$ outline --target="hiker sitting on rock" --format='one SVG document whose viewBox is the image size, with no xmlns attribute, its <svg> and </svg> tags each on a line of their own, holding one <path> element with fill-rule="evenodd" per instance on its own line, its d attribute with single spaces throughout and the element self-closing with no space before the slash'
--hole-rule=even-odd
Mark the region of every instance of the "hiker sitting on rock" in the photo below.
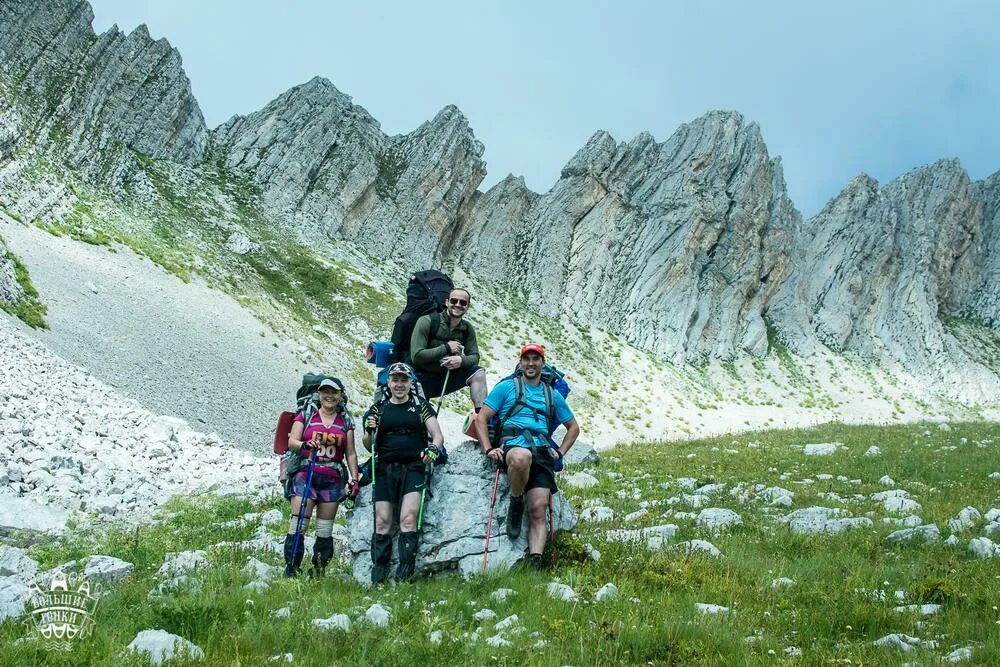
<svg viewBox="0 0 1000 667">
<path fill-rule="evenodd" d="M 488 395 L 476 420 L 478 439 L 488 457 L 506 469 L 510 486 L 510 506 L 506 519 L 506 532 L 512 541 L 520 536 L 526 495 L 529 527 L 527 564 L 536 569 L 542 569 L 542 554 L 547 540 L 546 515 L 552 493 L 558 492 L 555 480 L 554 457 L 565 457 L 581 431 L 572 411 L 561 394 L 543 386 L 541 382 L 545 351 L 542 346 L 534 343 L 522 346 L 519 365 L 523 382 L 523 403 L 518 407 L 516 378 L 499 382 Z M 555 421 L 566 427 L 566 433 L 558 450 L 549 446 L 546 438 L 549 433 L 548 414 L 550 404 Z M 496 445 L 489 440 L 488 422 L 495 414 L 499 416 Z"/>
<path fill-rule="evenodd" d="M 343 383 L 338 378 L 326 378 L 319 385 L 319 409 L 312 412 L 307 425 L 302 412 L 297 413 L 288 438 L 288 448 L 298 455 L 294 474 L 290 468 L 291 506 L 291 519 L 284 546 L 284 554 L 286 565 L 285 576 L 293 576 L 299 571 L 304 551 L 304 532 L 297 534 L 298 520 L 302 499 L 306 497 L 305 526 L 311 517 L 314 505 L 317 509 L 316 536 L 312 561 L 319 575 L 333 558 L 332 530 L 339 504 L 348 495 L 345 490 L 347 471 L 350 471 L 350 495 L 357 496 L 360 476 L 355 446 L 353 419 L 345 408 Z M 310 484 L 307 490 L 308 464 L 315 453 L 315 462 Z"/>
<path fill-rule="evenodd" d="M 464 318 L 470 303 L 470 294 L 466 289 L 458 288 L 451 291 L 444 312 L 426 315 L 417 320 L 410 340 L 410 354 L 420 383 L 427 398 L 442 396 L 459 390 L 468 384 L 472 402 L 477 412 L 482 406 L 487 387 L 484 371 L 478 366 L 479 356 L 478 344 L 474 328 Z"/>
<path fill-rule="evenodd" d="M 412 370 L 407 364 L 399 362 L 389 366 L 388 398 L 373 405 L 365 414 L 363 444 L 371 450 L 373 460 L 372 483 L 375 508 L 375 524 L 371 550 L 373 565 L 371 578 L 373 585 L 383 582 L 388 576 L 392 558 L 392 524 L 394 509 L 398 507 L 399 517 L 398 564 L 396 581 L 405 580 L 414 574 L 418 543 L 417 522 L 425 480 L 425 465 L 433 463 L 443 442 L 443 436 L 432 405 L 413 391 Z"/>
</svg>

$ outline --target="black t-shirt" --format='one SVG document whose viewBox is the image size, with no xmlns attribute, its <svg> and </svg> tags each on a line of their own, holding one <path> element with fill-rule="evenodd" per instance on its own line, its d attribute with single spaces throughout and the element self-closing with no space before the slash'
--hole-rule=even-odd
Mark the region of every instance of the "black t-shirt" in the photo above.
<svg viewBox="0 0 1000 667">
<path fill-rule="evenodd" d="M 396 404 L 388 400 L 369 409 L 365 416 L 365 420 L 374 411 L 380 412 L 376 454 L 378 463 L 407 462 L 419 461 L 428 441 L 428 435 L 424 422 L 436 415 L 430 403 L 411 397 L 406 403 Z"/>
</svg>

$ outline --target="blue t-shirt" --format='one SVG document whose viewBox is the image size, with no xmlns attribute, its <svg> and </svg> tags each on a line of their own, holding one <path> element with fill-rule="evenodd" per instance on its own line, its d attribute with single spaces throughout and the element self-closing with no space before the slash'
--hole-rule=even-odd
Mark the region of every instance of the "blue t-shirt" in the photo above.
<svg viewBox="0 0 1000 667">
<path fill-rule="evenodd" d="M 527 408 L 523 408 L 508 421 L 506 425 L 547 434 L 549 430 L 546 421 L 546 411 L 544 389 L 541 384 L 533 387 L 525 382 L 525 403 L 536 409 L 537 413 Z M 502 419 L 513 409 L 516 395 L 515 380 L 506 380 L 496 384 L 485 400 L 485 404 L 495 411 Z M 562 395 L 553 389 L 552 394 L 556 424 L 564 424 L 576 417 Z M 515 446 L 528 447 L 532 445 L 528 435 L 521 435 L 503 444 L 507 446 Z M 543 439 L 539 439 L 538 445 L 546 444 Z"/>
</svg>

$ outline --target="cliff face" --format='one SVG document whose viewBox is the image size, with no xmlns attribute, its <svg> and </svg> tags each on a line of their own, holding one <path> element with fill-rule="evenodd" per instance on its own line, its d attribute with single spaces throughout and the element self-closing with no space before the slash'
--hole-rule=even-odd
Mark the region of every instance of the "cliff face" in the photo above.
<svg viewBox="0 0 1000 667">
<path fill-rule="evenodd" d="M 976 195 L 983 207 L 983 255 L 978 272 L 978 282 L 973 288 L 962 310 L 964 314 L 987 324 L 1000 334 L 1000 170 L 988 178 L 975 184 Z"/>
<path fill-rule="evenodd" d="M 875 180 L 863 175 L 853 180 L 823 211 L 805 224 L 796 244 L 802 251 L 791 278 L 784 286 L 771 311 L 784 338 L 797 349 L 809 352 L 817 341 L 835 350 L 851 350 L 869 358 L 883 353 L 912 368 L 943 352 L 944 332 L 940 317 L 957 313 L 978 277 L 978 263 L 981 258 L 982 210 L 966 173 L 955 160 L 947 160 L 908 173 L 880 190 Z"/>
<path fill-rule="evenodd" d="M 853 180 L 820 214 L 804 222 L 787 195 L 780 161 L 770 157 L 758 127 L 736 113 L 715 111 L 682 126 L 662 144 L 646 133 L 622 143 L 599 131 L 567 163 L 557 184 L 540 195 L 512 175 L 483 194 L 476 190 L 484 176 L 483 149 L 460 110 L 450 105 L 409 134 L 387 136 L 369 113 L 321 77 L 286 91 L 258 112 L 235 117 L 209 133 L 175 49 L 141 27 L 126 36 L 116 28 L 95 36 L 89 4 L 74 0 L 5 0 L 0 7 L 0 202 L 15 201 L 25 218 L 67 216 L 74 197 L 58 179 L 17 180 L 18 166 L 39 155 L 50 157 L 121 196 L 152 199 L 205 190 L 236 218 L 242 205 L 256 206 L 271 221 L 309 239 L 331 237 L 350 241 L 371 254 L 413 268 L 455 261 L 483 281 L 522 292 L 533 309 L 619 334 L 632 343 L 675 362 L 767 354 L 769 329 L 793 349 L 808 355 L 820 346 L 992 388 L 997 380 L 969 357 L 945 321 L 951 317 L 975 320 L 1000 331 L 1000 173 L 974 184 L 955 159 L 916 169 L 882 187 L 864 174 Z M 170 178 L 152 184 L 143 155 L 169 164 Z M 234 176 L 253 185 L 258 196 L 236 200 Z"/>
<path fill-rule="evenodd" d="M 41 4 L 27 0 L 5 0 L 0 6 L 0 72 L 10 83 L 11 92 L 31 113 L 24 113 L 23 132 L 44 148 L 56 150 L 71 166 L 110 171 L 109 161 L 115 157 L 115 149 L 122 145 L 151 157 L 193 166 L 203 159 L 209 133 L 181 65 L 181 56 L 166 40 L 152 40 L 144 25 L 126 36 L 115 27 L 97 37 L 90 26 L 94 15 L 86 1 L 58 0 Z"/>
<path fill-rule="evenodd" d="M 510 178 L 494 187 L 479 200 L 465 222 L 453 251 L 461 263 L 480 275 L 496 275 L 508 286 L 523 286 L 529 300 L 550 316 L 560 314 L 618 333 L 637 345 L 679 362 L 711 356 L 728 358 L 742 351 L 763 355 L 768 347 L 762 310 L 787 273 L 791 231 L 800 218 L 786 195 L 780 163 L 769 158 L 758 128 L 735 113 L 713 112 L 683 126 L 662 145 L 645 133 L 628 142 L 616 143 L 608 133 L 596 133 L 565 167 L 558 183 L 543 196 L 528 192 L 520 181 Z"/>
<path fill-rule="evenodd" d="M 463 115 L 454 107 L 447 107 L 434 118 L 407 135 L 386 137 L 376 120 L 325 79 L 317 78 L 291 89 L 254 114 L 234 117 L 213 132 L 213 149 L 226 166 L 251 179 L 260 189 L 262 206 L 274 219 L 305 234 L 317 232 L 353 240 L 376 256 L 401 258 L 416 266 L 436 256 L 441 236 L 449 229 L 485 175 L 482 144 L 476 140 Z"/>
</svg>

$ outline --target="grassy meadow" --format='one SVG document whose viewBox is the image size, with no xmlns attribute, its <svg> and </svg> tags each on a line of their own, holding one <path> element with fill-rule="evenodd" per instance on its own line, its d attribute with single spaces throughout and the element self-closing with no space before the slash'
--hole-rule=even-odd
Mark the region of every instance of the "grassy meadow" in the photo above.
<svg viewBox="0 0 1000 667">
<path fill-rule="evenodd" d="M 219 527 L 247 512 L 286 506 L 277 500 L 257 507 L 236 499 L 174 501 L 161 522 L 132 529 L 78 530 L 69 538 L 32 545 L 29 552 L 45 568 L 100 552 L 135 563 L 132 578 L 108 589 L 98 608 L 94 634 L 66 654 L 49 653 L 36 641 L 17 641 L 27 633 L 23 620 L 0 625 L 0 664 L 132 665 L 146 661 L 122 656 L 122 650 L 141 629 L 162 628 L 200 645 L 210 665 L 260 665 L 291 652 L 294 665 L 557 665 L 934 664 L 960 646 L 972 649 L 972 664 L 1000 664 L 1000 559 L 978 559 L 968 552 L 969 539 L 983 535 L 984 520 L 958 533 L 958 544 L 947 545 L 948 521 L 969 505 L 983 513 L 1000 505 L 1000 480 L 988 476 L 1000 468 L 1000 424 L 974 424 L 887 426 L 826 425 L 806 430 L 754 432 L 703 440 L 636 444 L 603 451 L 600 463 L 584 468 L 600 482 L 589 489 L 562 487 L 577 510 L 600 505 L 614 510 L 614 521 L 581 523 L 575 536 L 562 536 L 548 553 L 551 569 L 543 574 L 516 572 L 464 580 L 446 576 L 371 591 L 347 580 L 345 566 L 321 579 L 276 580 L 262 593 L 247 591 L 241 569 L 250 555 L 278 565 L 275 556 L 229 548 L 208 550 L 213 566 L 197 574 L 202 587 L 150 599 L 165 552 L 209 548 L 214 542 L 251 539 L 257 525 Z M 887 510 L 869 495 L 891 488 L 905 489 L 922 507 L 915 513 L 941 530 L 941 539 L 928 545 L 919 540 L 886 546 L 884 537 L 902 526 L 886 525 Z M 775 518 L 814 505 L 842 508 L 851 516 L 871 518 L 874 524 L 835 535 L 797 536 Z M 704 506 L 734 509 L 744 523 L 717 534 L 695 524 L 688 485 L 725 484 Z M 654 552 L 645 543 L 609 541 L 607 531 L 664 525 L 678 525 L 677 534 Z M 897 632 L 935 643 L 906 652 L 873 646 L 873 640 Z M 787 489 L 795 495 L 791 507 L 776 507 L 757 495 L 757 484 Z M 351 632 L 314 630 L 310 621 L 339 613 L 350 616 Z M 365 624 L 365 609 L 377 602 L 392 612 L 387 629 Z M 845 446 L 831 456 L 803 456 L 802 445 L 837 441 Z M 720 557 L 675 548 L 679 542 L 706 539 L 722 551 Z M 550 582 L 566 583 L 579 595 L 575 601 L 554 600 L 545 591 Z M 942 604 L 935 615 L 895 610 L 899 605 Z M 617 598 L 597 602 L 594 594 L 609 581 L 619 588 Z M 695 603 L 720 604 L 731 611 L 716 615 L 699 613 Z M 495 624 L 514 614 L 518 621 L 499 633 Z M 499 602 L 491 594 L 502 587 L 515 592 Z M 485 608 L 497 617 L 477 622 L 473 615 Z M 274 610 L 289 607 L 289 618 L 273 618 Z M 879 457 L 863 455 L 873 444 L 881 449 Z M 772 584 L 782 576 L 795 582 L 784 587 Z M 886 474 L 896 482 L 892 488 L 878 482 Z M 601 553 L 594 561 L 584 544 Z"/>
</svg>

